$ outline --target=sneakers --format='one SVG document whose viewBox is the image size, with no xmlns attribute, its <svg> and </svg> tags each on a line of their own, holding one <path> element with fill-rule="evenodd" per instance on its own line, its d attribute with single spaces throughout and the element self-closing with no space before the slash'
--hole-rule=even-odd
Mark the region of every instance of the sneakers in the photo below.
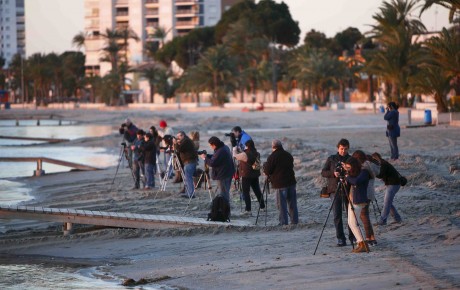
<svg viewBox="0 0 460 290">
<path fill-rule="evenodd" d="M 347 245 L 346 242 L 346 240 L 338 239 L 337 246 L 339 247 L 343 247 Z"/>
<path fill-rule="evenodd" d="M 384 222 L 379 220 L 378 222 L 373 225 L 376 226 L 383 226 L 387 225 L 386 221 Z"/>
<path fill-rule="evenodd" d="M 195 195 L 192 195 L 191 197 L 186 194 L 181 194 L 181 197 L 184 198 L 193 198 L 191 199 L 195 198 Z"/>
<path fill-rule="evenodd" d="M 260 212 L 265 212 L 266 210 L 265 206 L 264 208 L 260 208 Z"/>
<path fill-rule="evenodd" d="M 252 212 L 250 211 L 246 211 L 242 213 L 241 216 L 252 216 Z"/>
</svg>

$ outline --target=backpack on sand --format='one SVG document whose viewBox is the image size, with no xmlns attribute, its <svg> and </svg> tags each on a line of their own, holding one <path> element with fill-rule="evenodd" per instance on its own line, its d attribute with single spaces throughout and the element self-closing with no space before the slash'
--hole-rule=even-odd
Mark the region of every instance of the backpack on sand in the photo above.
<svg viewBox="0 0 460 290">
<path fill-rule="evenodd" d="M 221 195 L 218 195 L 213 199 L 211 207 L 211 211 L 208 215 L 208 221 L 230 222 L 230 206 L 228 201 Z"/>
</svg>

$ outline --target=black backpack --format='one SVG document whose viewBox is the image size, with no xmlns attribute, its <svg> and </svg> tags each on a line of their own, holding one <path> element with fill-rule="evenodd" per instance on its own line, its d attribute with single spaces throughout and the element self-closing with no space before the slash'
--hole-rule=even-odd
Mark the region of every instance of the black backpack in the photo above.
<svg viewBox="0 0 460 290">
<path fill-rule="evenodd" d="M 208 215 L 208 221 L 230 222 L 230 206 L 228 201 L 221 195 L 218 195 L 213 199 L 211 207 L 211 211 Z"/>
</svg>

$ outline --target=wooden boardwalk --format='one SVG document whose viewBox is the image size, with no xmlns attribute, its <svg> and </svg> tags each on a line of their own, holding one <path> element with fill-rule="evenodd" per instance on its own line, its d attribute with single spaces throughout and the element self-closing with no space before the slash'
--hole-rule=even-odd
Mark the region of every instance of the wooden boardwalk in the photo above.
<svg viewBox="0 0 460 290">
<path fill-rule="evenodd" d="M 206 227 L 229 226 L 234 226 L 238 227 L 251 226 L 247 221 L 232 221 L 228 223 L 206 221 L 204 218 L 200 218 L 160 215 L 155 215 L 128 213 L 123 213 L 71 209 L 55 208 L 33 207 L 22 206 L 12 207 L 0 206 L 0 219 L 24 219 L 57 222 L 64 223 L 64 231 L 72 229 L 71 224 L 86 224 L 113 227 L 149 229 L 156 229 L 180 227 Z"/>
<path fill-rule="evenodd" d="M 94 167 L 77 163 L 70 162 L 51 158 L 45 157 L 0 157 L 0 162 L 37 162 L 37 171 L 41 171 L 43 168 L 43 162 L 52 163 L 58 165 L 64 166 L 81 170 L 101 170 L 98 168 Z"/>
<path fill-rule="evenodd" d="M 49 138 L 30 137 L 11 136 L 0 135 L 0 139 L 5 139 L 20 140 L 37 141 L 41 141 L 51 143 L 56 143 L 65 142 L 69 141 L 69 139 L 65 139 Z"/>
</svg>

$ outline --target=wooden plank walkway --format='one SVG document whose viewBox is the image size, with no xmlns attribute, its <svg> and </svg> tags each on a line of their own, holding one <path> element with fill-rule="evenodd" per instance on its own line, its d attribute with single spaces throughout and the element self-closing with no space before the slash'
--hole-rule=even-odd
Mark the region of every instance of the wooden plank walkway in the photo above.
<svg viewBox="0 0 460 290">
<path fill-rule="evenodd" d="M 73 209 L 35 207 L 20 206 L 14 207 L 0 206 L 0 219 L 23 219 L 76 224 L 86 224 L 113 227 L 149 229 L 156 229 L 180 227 L 206 227 L 229 226 L 241 227 L 253 225 L 246 221 L 232 221 L 229 223 L 207 221 L 203 218 L 184 217 L 159 215 L 137 214 L 120 212 L 120 213 L 113 212 L 93 211 Z"/>
<path fill-rule="evenodd" d="M 11 136 L 0 135 L 0 139 L 4 139 L 21 140 L 38 141 L 42 141 L 50 143 L 55 143 L 66 142 L 70 140 L 68 139 L 48 138 L 30 137 Z"/>
<path fill-rule="evenodd" d="M 45 157 L 0 157 L 0 162 L 37 162 L 37 170 L 41 170 L 42 168 L 42 163 L 44 162 L 51 163 L 59 165 L 73 168 L 81 170 L 101 170 L 98 168 L 94 167 L 77 163 L 70 162 L 51 158 Z"/>
</svg>

